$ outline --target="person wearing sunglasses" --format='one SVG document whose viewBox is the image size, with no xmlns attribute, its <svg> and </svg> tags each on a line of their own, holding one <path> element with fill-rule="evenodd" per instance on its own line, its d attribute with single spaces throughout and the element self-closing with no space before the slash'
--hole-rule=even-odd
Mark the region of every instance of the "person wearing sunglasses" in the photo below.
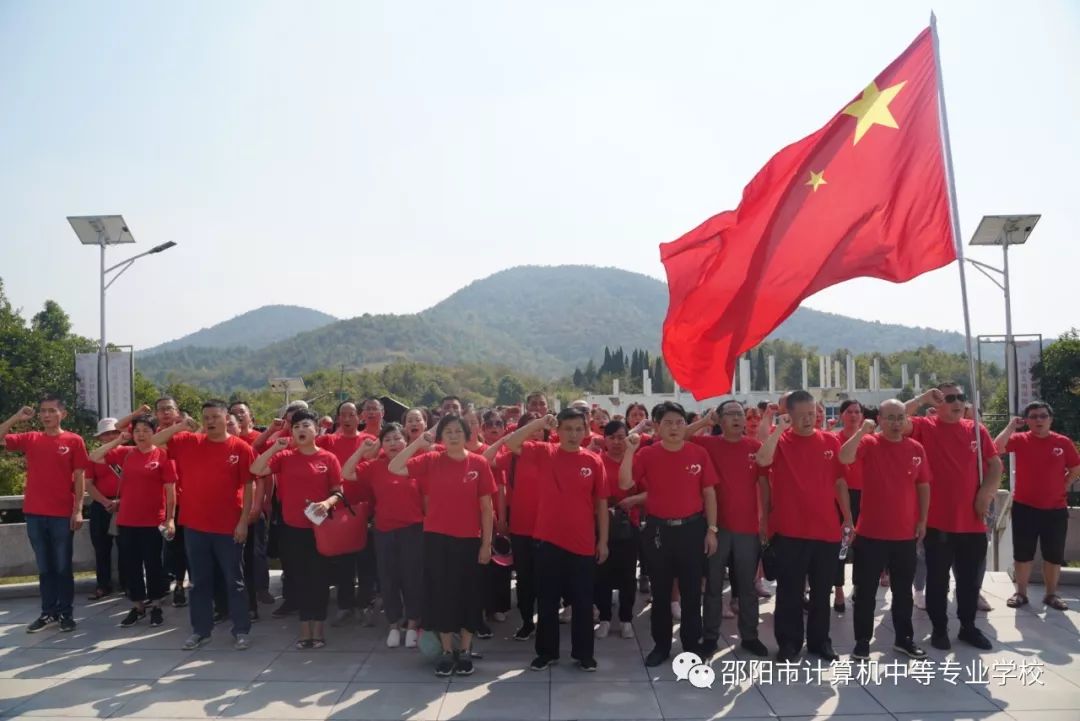
<svg viewBox="0 0 1080 721">
<path fill-rule="evenodd" d="M 1051 431 L 1053 411 L 1050 405 L 1040 400 L 1026 405 L 1021 418 L 1013 418 L 994 441 L 998 453 L 1015 453 L 1016 468 L 1011 517 L 1012 523 L 1016 592 L 1006 603 L 1012 609 L 1029 604 L 1027 593 L 1036 544 L 1040 549 L 1043 560 L 1043 576 L 1046 593 L 1042 603 L 1058 610 L 1067 610 L 1068 606 L 1056 592 L 1064 556 L 1068 519 L 1066 488 L 1080 477 L 1080 454 L 1069 437 Z M 1015 432 L 1024 424 L 1029 429 L 1024 432 Z"/>
<path fill-rule="evenodd" d="M 988 431 L 979 423 L 980 443 L 976 442 L 976 421 L 964 419 L 966 396 L 957 382 L 947 381 L 907 402 L 904 411 L 909 417 L 904 432 L 924 445 L 931 473 L 931 495 L 924 546 L 927 569 L 926 605 L 933 627 L 930 645 L 939 650 L 949 650 L 947 599 L 950 569 L 956 579 L 957 615 L 961 626 L 957 639 L 984 650 L 992 648 L 991 642 L 975 624 L 980 584 L 979 566 L 987 551 L 986 514 L 1000 484 L 1002 464 Z M 934 416 L 914 415 L 927 404 L 937 409 Z M 981 458 L 975 453 L 981 448 Z"/>
</svg>

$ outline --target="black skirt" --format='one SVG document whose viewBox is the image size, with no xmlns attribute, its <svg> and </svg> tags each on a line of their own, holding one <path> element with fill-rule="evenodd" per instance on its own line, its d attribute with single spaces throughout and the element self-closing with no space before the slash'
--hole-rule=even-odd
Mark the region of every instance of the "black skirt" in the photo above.
<svg viewBox="0 0 1080 721">
<path fill-rule="evenodd" d="M 454 633 L 462 629 L 474 633 L 482 620 L 483 592 L 484 586 L 481 566 L 478 561 L 480 538 L 460 538 L 432 532 L 424 532 L 424 576 L 425 586 L 422 624 L 425 629 L 442 633 Z"/>
</svg>

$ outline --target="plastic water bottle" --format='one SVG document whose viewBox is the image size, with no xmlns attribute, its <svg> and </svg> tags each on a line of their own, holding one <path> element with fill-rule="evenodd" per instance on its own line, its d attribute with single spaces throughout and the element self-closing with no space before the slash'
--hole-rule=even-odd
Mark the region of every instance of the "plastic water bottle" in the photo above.
<svg viewBox="0 0 1080 721">
<path fill-rule="evenodd" d="M 849 552 L 853 531 L 851 527 L 845 526 L 842 532 L 842 538 L 841 545 L 838 556 L 840 560 L 846 560 Z"/>
</svg>

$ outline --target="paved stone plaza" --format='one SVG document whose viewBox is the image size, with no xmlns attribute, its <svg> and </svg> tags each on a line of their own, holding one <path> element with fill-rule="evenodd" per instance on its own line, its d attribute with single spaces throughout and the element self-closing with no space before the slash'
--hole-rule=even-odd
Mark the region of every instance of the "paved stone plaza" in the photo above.
<svg viewBox="0 0 1080 721">
<path fill-rule="evenodd" d="M 310 719 L 640 719 L 765 718 L 802 719 L 837 716 L 845 719 L 1078 721 L 1080 714 L 1080 604 L 1075 589 L 1066 588 L 1064 596 L 1075 609 L 1064 613 L 1034 607 L 1042 589 L 1032 587 L 1033 606 L 1016 612 L 1004 605 L 1012 589 L 1005 574 L 988 574 L 985 591 L 995 609 L 979 622 L 995 643 L 994 651 L 979 652 L 958 643 L 950 654 L 929 650 L 936 662 L 954 661 L 955 685 L 947 682 L 942 665 L 927 686 L 914 678 L 897 678 L 896 656 L 887 616 L 872 647 L 879 682 L 858 679 L 856 666 L 848 683 L 842 683 L 843 667 L 827 672 L 822 683 L 789 683 L 769 683 L 723 680 L 725 669 L 750 669 L 731 662 L 750 659 L 728 646 L 711 661 L 717 677 L 712 690 L 676 680 L 669 667 L 646 671 L 641 658 L 649 649 L 648 618 L 638 606 L 635 623 L 638 641 L 613 637 L 597 642 L 598 673 L 586 674 L 568 663 L 568 627 L 563 627 L 563 662 L 544 673 L 528 671 L 532 644 L 511 641 L 515 618 L 494 626 L 496 639 L 478 643 L 483 656 L 473 677 L 439 680 L 433 675 L 430 662 L 415 651 L 385 648 L 385 627 L 332 629 L 326 650 L 302 652 L 293 649 L 296 621 L 269 620 L 269 606 L 253 629 L 251 650 L 232 651 L 227 627 L 219 626 L 211 645 L 192 653 L 178 650 L 188 631 L 186 609 L 166 608 L 166 624 L 154 630 L 143 624 L 129 630 L 116 627 L 129 605 L 117 598 L 94 604 L 77 603 L 78 630 L 68 635 L 53 630 L 28 636 L 23 627 L 38 615 L 36 599 L 0 601 L 0 718 L 135 717 L 161 719 L 209 718 Z M 832 636 L 836 650 L 845 656 L 854 647 L 850 613 L 833 617 Z M 771 601 L 762 605 L 762 639 L 774 650 Z M 980 662 L 990 676 L 989 683 L 967 683 Z M 916 634 L 930 632 L 926 613 L 916 610 Z M 735 620 L 724 620 L 725 633 L 734 634 Z"/>
</svg>

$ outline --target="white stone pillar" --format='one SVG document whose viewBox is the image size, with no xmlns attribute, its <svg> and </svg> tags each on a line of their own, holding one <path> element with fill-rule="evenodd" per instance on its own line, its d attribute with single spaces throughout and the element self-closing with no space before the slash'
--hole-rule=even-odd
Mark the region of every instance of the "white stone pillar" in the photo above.
<svg viewBox="0 0 1080 721">
<path fill-rule="evenodd" d="M 854 392 L 856 388 L 855 367 L 855 362 L 852 355 L 848 354 L 846 359 L 847 363 L 846 373 L 847 387 L 849 393 Z"/>
<path fill-rule="evenodd" d="M 909 373 L 907 364 L 901 364 L 901 389 L 908 387 L 909 381 Z"/>
<path fill-rule="evenodd" d="M 808 370 L 808 359 L 804 357 L 801 361 L 801 378 L 802 382 L 801 389 L 809 389 Z"/>
<path fill-rule="evenodd" d="M 873 360 L 873 386 L 872 390 L 879 391 L 881 390 L 880 365 L 880 358 L 876 357 Z"/>
<path fill-rule="evenodd" d="M 768 385 L 769 394 L 772 394 L 776 392 L 776 360 L 774 355 L 769 355 L 767 359 Z"/>
</svg>

